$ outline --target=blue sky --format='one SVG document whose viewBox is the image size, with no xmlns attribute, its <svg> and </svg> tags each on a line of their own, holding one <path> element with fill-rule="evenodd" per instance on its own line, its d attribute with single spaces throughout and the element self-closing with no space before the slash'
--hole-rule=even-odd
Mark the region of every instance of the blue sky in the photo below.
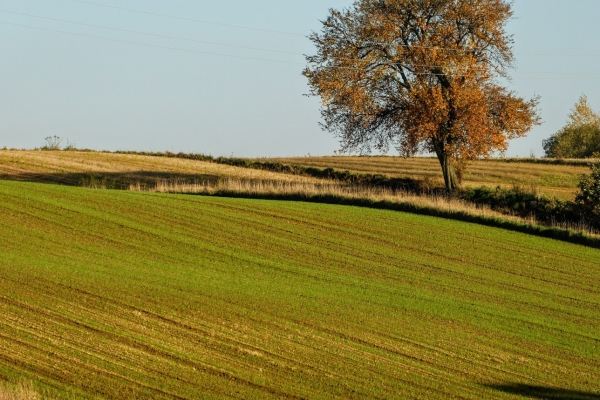
<svg viewBox="0 0 600 400">
<path fill-rule="evenodd" d="M 329 8 L 341 8 L 351 5 L 352 1 L 332 0 L 229 0 L 210 1 L 186 0 L 0 0 L 0 88 L 0 147 L 31 148 L 43 146 L 45 136 L 57 135 L 81 148 L 116 150 L 182 151 L 231 156 L 294 156 L 331 154 L 340 147 L 331 134 L 320 130 L 319 99 L 302 96 L 309 91 L 301 72 L 305 64 L 303 54 L 313 54 L 312 44 L 303 36 L 318 29 Z M 515 40 L 516 66 L 509 87 L 523 97 L 541 96 L 540 110 L 544 123 L 525 138 L 513 141 L 507 155 L 514 156 L 543 155 L 541 141 L 565 125 L 569 111 L 582 94 L 586 94 L 592 107 L 600 112 L 600 26 L 597 22 L 600 6 L 598 0 L 514 0 L 515 19 L 507 25 Z M 150 13 L 183 17 L 189 20 L 134 12 L 100 5 L 133 9 Z M 278 31 L 270 32 L 206 23 L 198 20 Z M 119 31 L 120 30 L 191 39 L 186 41 Z M 256 50 L 231 46 L 251 47 L 278 51 Z M 232 45 L 222 46 L 199 41 Z M 88 25 L 114 28 L 109 30 Z"/>
</svg>

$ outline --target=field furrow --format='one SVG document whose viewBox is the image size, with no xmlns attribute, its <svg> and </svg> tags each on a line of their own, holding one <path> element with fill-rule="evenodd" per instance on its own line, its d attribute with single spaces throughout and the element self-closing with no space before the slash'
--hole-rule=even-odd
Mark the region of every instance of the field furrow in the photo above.
<svg viewBox="0 0 600 400">
<path fill-rule="evenodd" d="M 44 394 L 60 398 L 330 398 L 507 399 L 527 397 L 503 387 L 543 387 L 549 394 L 583 395 L 586 400 L 600 397 L 600 250 L 473 224 L 383 210 L 285 201 L 251 200 L 87 189 L 17 182 L 0 182 L 0 381 L 30 380 Z"/>
</svg>

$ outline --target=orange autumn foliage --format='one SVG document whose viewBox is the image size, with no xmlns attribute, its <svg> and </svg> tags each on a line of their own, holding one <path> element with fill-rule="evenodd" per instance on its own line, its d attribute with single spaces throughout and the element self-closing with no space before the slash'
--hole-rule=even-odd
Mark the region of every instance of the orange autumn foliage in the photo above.
<svg viewBox="0 0 600 400">
<path fill-rule="evenodd" d="M 323 103 L 323 126 L 340 138 L 344 150 L 367 153 L 374 149 L 387 152 L 392 145 L 405 156 L 421 153 L 435 153 L 439 159 L 447 189 L 451 192 L 459 183 L 460 172 L 466 161 L 507 149 L 508 140 L 523 136 L 539 121 L 536 109 L 537 99 L 526 101 L 498 84 L 498 77 L 505 77 L 513 62 L 512 37 L 505 32 L 505 24 L 512 15 L 510 2 L 504 0 L 357 0 L 350 9 L 339 11 L 331 9 L 321 32 L 312 34 L 311 38 L 317 49 L 317 55 L 307 57 L 308 66 L 303 73 L 308 79 L 312 95 L 320 96 Z"/>
</svg>

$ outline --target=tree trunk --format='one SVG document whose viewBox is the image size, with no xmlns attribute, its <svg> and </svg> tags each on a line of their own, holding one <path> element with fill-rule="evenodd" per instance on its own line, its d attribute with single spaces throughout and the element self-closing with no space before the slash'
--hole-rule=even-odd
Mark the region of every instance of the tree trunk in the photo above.
<svg viewBox="0 0 600 400">
<path fill-rule="evenodd" d="M 460 184 L 459 179 L 454 166 L 452 165 L 451 160 L 444 150 L 442 142 L 435 142 L 434 145 L 436 153 L 442 169 L 446 190 L 448 194 L 452 193 Z"/>
</svg>

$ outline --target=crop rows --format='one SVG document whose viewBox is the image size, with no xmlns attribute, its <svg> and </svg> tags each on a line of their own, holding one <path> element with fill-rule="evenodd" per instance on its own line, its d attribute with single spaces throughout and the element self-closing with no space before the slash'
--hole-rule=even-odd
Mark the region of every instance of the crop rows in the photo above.
<svg viewBox="0 0 600 400">
<path fill-rule="evenodd" d="M 42 393 L 63 398 L 424 398 L 517 398 L 533 390 L 574 395 L 598 396 L 600 369 L 600 285 L 599 250 L 466 223 L 381 210 L 305 203 L 97 190 L 13 182 L 0 183 L 0 381 L 31 381 Z"/>
</svg>

